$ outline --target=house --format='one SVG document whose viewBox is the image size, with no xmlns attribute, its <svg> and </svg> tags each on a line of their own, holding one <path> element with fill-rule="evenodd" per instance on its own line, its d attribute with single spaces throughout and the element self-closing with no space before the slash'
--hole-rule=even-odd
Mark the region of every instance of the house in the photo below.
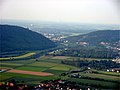
<svg viewBox="0 0 120 90">
<path fill-rule="evenodd" d="M 0 73 L 4 72 L 6 70 L 0 70 Z"/>
<path fill-rule="evenodd" d="M 81 76 L 81 74 L 80 76 L 78 72 L 77 74 L 73 74 L 72 73 L 71 78 L 80 78 Z"/>
</svg>

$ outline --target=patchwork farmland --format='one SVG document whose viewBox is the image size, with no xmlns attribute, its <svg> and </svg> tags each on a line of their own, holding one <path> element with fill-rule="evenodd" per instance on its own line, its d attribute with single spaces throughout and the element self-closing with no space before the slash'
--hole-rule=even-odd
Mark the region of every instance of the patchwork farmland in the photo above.
<svg viewBox="0 0 120 90">
<path fill-rule="evenodd" d="M 7 81 L 13 79 L 26 82 L 28 84 L 36 84 L 46 80 L 52 80 L 61 79 L 75 82 L 80 84 L 94 86 L 98 86 L 106 88 L 115 88 L 119 86 L 120 80 L 118 73 L 110 72 L 100 71 L 99 70 L 97 74 L 95 73 L 85 73 L 85 71 L 76 72 L 72 72 L 70 71 L 78 70 L 82 70 L 81 68 L 73 66 L 67 65 L 61 63 L 62 60 L 71 60 L 73 57 L 49 56 L 44 56 L 36 59 L 20 60 L 2 60 L 1 63 L 1 70 L 5 70 L 0 74 L 0 83 L 6 82 Z M 77 74 L 81 75 L 80 76 L 79 78 L 76 78 L 70 77 Z M 88 71 L 96 71 L 91 69 L 92 70 L 85 70 Z"/>
</svg>

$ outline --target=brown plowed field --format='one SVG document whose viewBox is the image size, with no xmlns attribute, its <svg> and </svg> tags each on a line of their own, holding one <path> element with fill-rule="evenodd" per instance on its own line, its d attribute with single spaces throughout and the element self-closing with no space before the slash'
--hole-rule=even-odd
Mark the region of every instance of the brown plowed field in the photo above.
<svg viewBox="0 0 120 90">
<path fill-rule="evenodd" d="M 6 72 L 18 73 L 23 74 L 35 75 L 42 76 L 49 76 L 54 75 L 54 74 L 43 72 L 38 72 L 30 71 L 18 70 L 12 69 Z"/>
</svg>

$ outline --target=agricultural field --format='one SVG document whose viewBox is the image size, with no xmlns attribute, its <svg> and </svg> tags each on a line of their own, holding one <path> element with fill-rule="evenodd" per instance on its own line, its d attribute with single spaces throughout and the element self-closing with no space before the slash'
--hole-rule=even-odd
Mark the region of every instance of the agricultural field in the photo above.
<svg viewBox="0 0 120 90">
<path fill-rule="evenodd" d="M 88 73 L 89 74 L 84 73 L 80 73 L 80 75 L 84 77 L 85 76 L 86 77 L 97 78 L 101 77 L 99 78 L 106 80 L 110 80 L 113 81 L 111 80 L 116 81 L 120 82 L 120 81 L 118 81 L 120 78 L 120 77 L 113 76 L 100 74 Z"/>
<path fill-rule="evenodd" d="M 52 72 L 52 74 L 54 74 L 58 73 L 56 74 L 60 73 L 65 72 L 73 68 L 77 68 L 76 67 L 67 65 L 60 64 L 60 63 L 54 59 L 46 58 L 47 57 L 44 57 L 40 58 L 37 62 L 35 59 L 27 60 L 21 60 L 15 61 L 17 60 L 13 61 L 2 61 L 1 64 L 1 68 L 6 68 L 12 70 L 12 69 L 19 70 L 31 71 L 40 72 Z M 3 72 L 1 75 L 1 79 L 2 77 L 5 81 L 5 76 L 7 81 L 9 79 L 8 76 L 11 76 L 10 79 L 15 74 L 17 73 L 10 72 Z M 55 61 L 59 63 L 52 63 Z M 56 75 L 52 76 L 55 77 L 56 77 Z M 11 75 L 11 73 L 13 73 L 12 76 Z M 18 72 L 17 75 L 19 75 Z M 35 74 L 34 76 L 36 77 Z M 51 62 L 52 60 L 53 62 Z M 10 73 L 10 75 L 8 74 Z"/>
<path fill-rule="evenodd" d="M 49 80 L 62 79 L 66 79 L 70 81 L 73 81 L 85 85 L 102 86 L 108 88 L 110 85 L 110 88 L 115 88 L 119 85 L 120 79 L 118 73 L 112 72 L 98 71 L 98 73 L 85 73 L 85 71 L 81 72 L 77 72 L 80 76 L 85 77 L 89 77 L 88 79 L 84 78 L 74 78 L 69 76 L 73 75 L 77 73 L 71 73 L 71 70 L 76 70 L 81 69 L 81 68 L 73 66 L 67 65 L 61 63 L 62 60 L 71 60 L 74 58 L 72 57 L 66 57 L 56 56 L 58 57 L 50 56 L 44 56 L 36 59 L 22 60 L 6 60 L 2 60 L 1 63 L 1 71 L 4 67 L 5 71 L 0 73 L 0 82 L 2 83 L 7 81 L 13 79 L 26 82 L 26 83 L 31 84 L 36 84 L 42 82 L 40 81 Z M 39 75 L 42 73 L 47 73 L 52 74 L 47 76 Z M 26 73 L 18 73 L 14 71 L 23 71 Z M 102 79 L 100 80 L 96 80 L 93 78 Z M 26 55 L 27 56 L 31 55 L 34 53 L 30 53 L 32 54 Z M 67 73 L 66 75 L 62 75 L 62 74 Z M 93 70 L 91 71 L 95 71 L 97 70 Z M 34 74 L 34 73 L 38 73 L 36 74 Z M 32 72 L 35 72 L 33 73 Z"/>
<path fill-rule="evenodd" d="M 12 57 L 0 58 L 0 60 L 6 60 L 15 59 L 19 59 L 29 57 L 37 53 L 33 52 L 30 52 L 32 53 L 28 53 L 23 55 Z"/>
<path fill-rule="evenodd" d="M 101 86 L 105 88 L 107 87 L 108 88 L 111 90 L 118 90 L 116 89 L 112 89 L 118 87 L 119 87 L 119 83 L 110 82 L 100 81 L 87 79 L 80 79 L 76 78 L 72 78 L 67 80 L 72 81 L 79 83 L 83 85 L 89 85 L 94 87 L 98 86 L 101 87 Z"/>
<path fill-rule="evenodd" d="M 107 75 L 111 76 L 115 76 L 120 77 L 120 74 L 115 72 L 109 72 L 96 70 L 91 70 L 97 72 L 97 74 Z"/>
</svg>

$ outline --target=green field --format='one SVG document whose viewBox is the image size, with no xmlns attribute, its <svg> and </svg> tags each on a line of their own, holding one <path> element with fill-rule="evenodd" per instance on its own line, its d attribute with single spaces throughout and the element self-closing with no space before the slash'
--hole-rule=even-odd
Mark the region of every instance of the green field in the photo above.
<svg viewBox="0 0 120 90">
<path fill-rule="evenodd" d="M 76 78 L 72 78 L 68 76 L 72 74 L 70 74 L 69 74 L 65 76 L 59 76 L 63 73 L 70 72 L 72 70 L 80 69 L 80 68 L 73 66 L 62 64 L 61 63 L 62 60 L 65 59 L 70 60 L 74 57 L 62 57 L 62 59 L 61 60 L 59 56 L 57 60 L 57 57 L 48 57 L 45 56 L 40 58 L 36 61 L 35 59 L 25 60 L 17 60 L 13 61 L 13 59 L 11 62 L 11 60 L 6 61 L 6 60 L 1 62 L 1 68 L 12 69 L 12 68 L 18 70 L 34 71 L 39 72 L 48 72 L 54 74 L 53 76 L 38 76 L 34 75 L 22 74 L 6 72 L 2 72 L 0 76 L 1 77 L 0 79 L 1 83 L 9 80 L 13 79 L 21 81 L 25 81 L 25 82 L 30 84 L 34 83 L 38 83 L 45 80 L 52 80 L 60 78 L 63 79 L 68 79 L 70 81 L 74 81 L 79 83 L 83 83 L 85 85 L 97 85 L 105 87 L 105 86 L 108 87 L 110 86 L 112 88 L 116 87 L 118 84 L 119 83 L 115 83 L 120 81 L 120 76 L 119 78 L 118 73 L 113 72 L 97 71 L 98 72 L 97 74 L 93 73 L 89 73 L 79 72 L 79 73 L 81 76 L 94 78 L 105 79 L 106 81 L 93 80 L 89 79 Z M 25 55 L 27 56 L 31 55 L 30 53 L 29 55 Z M 111 81 L 116 81 L 114 82 Z M 95 69 L 94 71 L 96 71 Z M 73 74 L 75 73 L 71 73 Z"/>
<path fill-rule="evenodd" d="M 33 67 L 26 66 L 22 67 L 16 68 L 18 70 L 22 70 L 31 71 L 35 71 L 39 72 L 43 71 L 47 69 L 46 67 Z"/>
<path fill-rule="evenodd" d="M 33 66 L 44 67 L 52 67 L 58 65 L 56 63 L 44 62 L 34 62 L 36 63 L 29 64 L 29 66 Z"/>
<path fill-rule="evenodd" d="M 38 82 L 46 80 L 56 79 L 59 77 L 55 76 L 44 76 L 46 77 L 41 76 L 31 75 L 26 74 L 22 74 L 14 73 L 6 72 L 1 74 L 1 80 L 0 78 L 1 82 L 6 81 L 7 81 L 13 78 L 13 79 L 21 81 L 25 81 L 26 83 L 30 83 L 34 81 L 40 81 Z"/>
<path fill-rule="evenodd" d="M 55 70 L 59 70 L 68 71 L 77 67 L 67 65 L 63 65 L 59 64 L 56 66 L 49 69 Z"/>
<path fill-rule="evenodd" d="M 101 74 L 105 75 L 116 76 L 120 77 L 120 74 L 115 72 L 111 72 L 101 71 L 97 70 L 98 73 Z M 95 69 L 95 71 L 96 71 L 96 70 Z"/>
<path fill-rule="evenodd" d="M 113 76 L 107 75 L 97 74 L 87 73 L 89 74 L 80 73 L 81 76 L 85 76 L 95 78 L 99 78 L 103 79 L 108 80 L 118 81 L 120 82 L 119 80 L 120 78 L 120 77 Z"/>
<path fill-rule="evenodd" d="M 28 57 L 33 55 L 37 53 L 32 52 L 30 53 L 28 53 L 20 56 L 10 57 L 4 58 L 0 58 L 0 60 L 4 60 L 15 59 L 19 59 Z"/>
<path fill-rule="evenodd" d="M 81 79 L 71 78 L 73 79 L 68 79 L 69 81 L 73 81 L 79 83 L 83 83 L 85 85 L 100 86 L 107 87 L 110 89 L 115 88 L 119 86 L 119 83 L 110 82 L 102 81 L 93 80 L 85 79 Z"/>
</svg>

